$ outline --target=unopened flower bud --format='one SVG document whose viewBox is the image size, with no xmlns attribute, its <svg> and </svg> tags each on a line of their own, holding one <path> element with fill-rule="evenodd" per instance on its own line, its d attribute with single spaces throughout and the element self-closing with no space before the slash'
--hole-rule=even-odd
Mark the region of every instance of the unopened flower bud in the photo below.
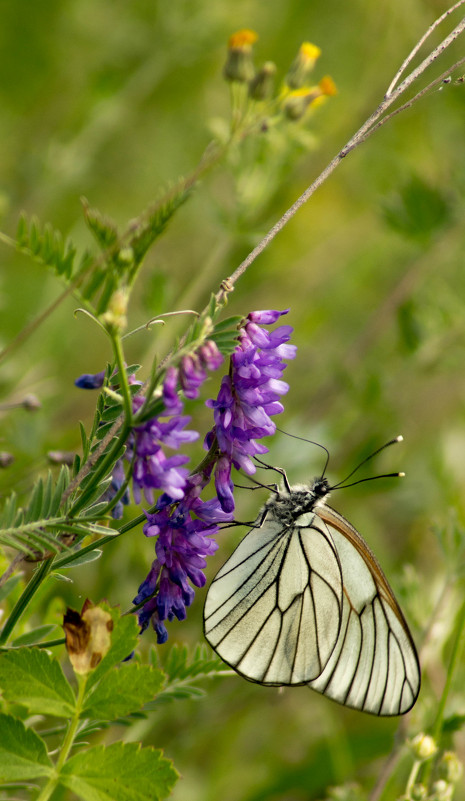
<svg viewBox="0 0 465 801">
<path fill-rule="evenodd" d="M 436 753 L 437 749 L 436 743 L 432 737 L 423 733 L 420 733 L 409 741 L 409 745 L 416 759 L 422 761 L 431 758 Z"/>
<path fill-rule="evenodd" d="M 429 797 L 432 801 L 449 801 L 452 799 L 453 791 L 454 790 L 453 785 L 441 779 L 433 783 L 432 787 L 432 791 Z"/>
<path fill-rule="evenodd" d="M 264 63 L 262 67 L 250 82 L 249 85 L 249 96 L 255 100 L 264 100 L 270 98 L 273 92 L 274 78 L 276 71 L 276 66 L 273 62 L 269 61 Z"/>
<path fill-rule="evenodd" d="M 453 783 L 457 783 L 462 776 L 463 772 L 463 765 L 454 752 L 450 751 L 445 751 L 442 755 L 438 767 L 438 775 L 447 782 Z"/>
<path fill-rule="evenodd" d="M 105 324 L 120 331 L 125 329 L 127 325 L 126 311 L 127 311 L 128 296 L 126 291 L 119 289 L 114 292 L 111 298 L 106 312 L 102 315 L 102 319 Z"/>
<path fill-rule="evenodd" d="M 30 393 L 25 396 L 22 400 L 22 406 L 28 411 L 36 411 L 41 408 L 41 404 L 39 400 L 36 395 Z"/>
<path fill-rule="evenodd" d="M 285 115 L 289 120 L 294 121 L 301 119 L 304 115 L 309 107 L 321 94 L 317 86 L 310 89 L 299 89 L 290 93 L 285 100 L 283 110 Z"/>
<path fill-rule="evenodd" d="M 126 265 L 131 264 L 134 260 L 134 250 L 130 247 L 120 248 L 120 250 L 118 253 L 118 261 L 122 264 Z"/>
<path fill-rule="evenodd" d="M 252 46 L 258 38 L 257 34 L 253 31 L 248 29 L 243 29 L 231 35 L 228 42 L 228 53 L 226 62 L 223 69 L 223 75 L 226 80 L 244 83 L 251 81 L 255 73 L 252 56 Z"/>
<path fill-rule="evenodd" d="M 1 451 L 0 454 L 0 468 L 6 468 L 10 466 L 14 461 L 14 456 L 10 453 L 5 451 Z"/>
<path fill-rule="evenodd" d="M 74 452 L 57 450 L 47 451 L 47 457 L 49 461 L 53 464 L 65 464 L 69 466 L 73 466 L 75 456 Z"/>
<path fill-rule="evenodd" d="M 286 77 L 286 83 L 292 89 L 297 89 L 303 87 L 307 81 L 309 74 L 313 69 L 316 61 L 321 53 L 321 49 L 317 46 L 309 42 L 304 42 L 301 46 L 296 57 L 290 67 Z"/>
<path fill-rule="evenodd" d="M 413 786 L 410 794 L 412 801 L 422 801 L 426 798 L 427 794 L 427 789 L 425 785 L 418 783 Z"/>
<path fill-rule="evenodd" d="M 310 106 L 321 104 L 327 96 L 331 96 L 337 94 L 337 89 L 335 84 L 330 76 L 325 76 L 317 86 L 305 87 L 295 90 L 289 93 L 285 100 L 283 109 L 286 116 L 291 120 L 297 120 L 301 118 Z"/>
</svg>

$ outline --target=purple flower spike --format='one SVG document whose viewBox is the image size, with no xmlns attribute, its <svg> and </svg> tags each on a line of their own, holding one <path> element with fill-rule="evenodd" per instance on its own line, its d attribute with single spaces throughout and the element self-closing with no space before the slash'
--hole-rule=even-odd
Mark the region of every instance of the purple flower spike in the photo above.
<svg viewBox="0 0 465 801">
<path fill-rule="evenodd" d="M 232 519 L 232 515 L 224 513 L 216 499 L 205 502 L 200 500 L 199 495 L 205 483 L 201 476 L 193 475 L 186 483 L 184 498 L 177 504 L 166 505 L 167 496 L 162 496 L 159 502 L 159 511 L 153 514 L 146 512 L 147 522 L 144 527 L 144 534 L 148 537 L 157 536 L 155 545 L 156 557 L 146 579 L 140 586 L 134 603 L 138 604 L 147 599 L 139 614 L 139 621 L 143 630 L 151 620 L 159 643 L 165 642 L 168 636 L 163 621 L 174 619 L 183 620 L 187 616 L 186 608 L 190 606 L 194 597 L 194 587 L 202 587 L 206 580 L 203 571 L 206 565 L 205 557 L 215 552 L 218 546 L 213 537 L 219 530 L 217 523 Z"/>
<path fill-rule="evenodd" d="M 223 378 L 217 400 L 207 400 L 206 405 L 214 410 L 215 428 L 206 435 L 204 444 L 207 449 L 212 446 L 215 435 L 221 455 L 215 470 L 215 482 L 218 498 L 224 511 L 230 512 L 234 509 L 233 488 L 230 473 L 232 464 L 250 475 L 256 470 L 252 457 L 266 453 L 269 449 L 257 440 L 274 433 L 276 426 L 270 417 L 284 410 L 278 398 L 287 392 L 290 386 L 280 379 L 286 366 L 284 359 L 295 358 L 296 347 L 287 344 L 293 329 L 289 326 L 281 326 L 270 333 L 259 324 L 273 324 L 287 311 L 264 310 L 250 313 L 239 333 L 237 346 L 231 357 L 230 375 Z"/>
</svg>

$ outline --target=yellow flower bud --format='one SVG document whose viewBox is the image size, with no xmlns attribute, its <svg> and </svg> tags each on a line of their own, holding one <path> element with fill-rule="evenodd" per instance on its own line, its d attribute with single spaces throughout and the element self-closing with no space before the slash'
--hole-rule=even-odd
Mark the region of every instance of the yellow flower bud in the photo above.
<svg viewBox="0 0 465 801">
<path fill-rule="evenodd" d="M 231 35 L 228 42 L 228 53 L 226 62 L 223 69 L 223 75 L 226 80 L 244 83 L 248 82 L 253 79 L 255 72 L 252 56 L 252 46 L 258 38 L 258 35 L 253 31 L 249 29 L 243 29 Z"/>
<path fill-rule="evenodd" d="M 298 89 L 290 93 L 285 99 L 283 109 L 285 116 L 290 120 L 295 121 L 302 118 L 310 105 L 318 98 L 321 96 L 321 92 L 318 87 L 312 87 L 310 88 L 306 88 Z"/>
<path fill-rule="evenodd" d="M 337 94 L 337 88 L 331 76 L 324 76 L 320 81 L 318 85 L 320 89 L 322 94 L 326 96 L 333 96 Z"/>
<path fill-rule="evenodd" d="M 316 61 L 321 53 L 321 49 L 317 46 L 309 42 L 304 42 L 301 46 L 296 57 L 290 67 L 286 77 L 286 83 L 292 89 L 297 89 L 303 86 L 306 82 L 310 73 L 313 69 Z"/>
</svg>

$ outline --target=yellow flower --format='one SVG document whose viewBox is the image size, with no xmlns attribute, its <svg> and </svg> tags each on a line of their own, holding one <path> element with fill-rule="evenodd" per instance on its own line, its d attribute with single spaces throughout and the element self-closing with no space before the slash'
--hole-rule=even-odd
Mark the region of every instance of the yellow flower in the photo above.
<svg viewBox="0 0 465 801">
<path fill-rule="evenodd" d="M 285 97 L 283 108 L 285 115 L 292 120 L 297 120 L 301 118 L 310 106 L 314 107 L 321 104 L 328 96 L 337 94 L 337 90 L 333 80 L 329 76 L 325 76 L 317 86 L 307 87 L 302 87 L 291 92 Z"/>
<path fill-rule="evenodd" d="M 251 49 L 251 47 L 258 39 L 258 34 L 254 31 L 250 29 L 242 29 L 230 35 L 228 42 L 228 49 Z"/>
<path fill-rule="evenodd" d="M 322 95 L 329 96 L 333 96 L 337 94 L 337 88 L 334 81 L 329 75 L 323 77 L 320 81 L 318 85 L 321 91 Z"/>
<path fill-rule="evenodd" d="M 242 29 L 231 35 L 228 42 L 228 53 L 226 62 L 223 69 L 223 75 L 227 81 L 246 83 L 253 79 L 255 72 L 252 57 L 252 46 L 259 36 L 253 31 L 249 29 Z"/>
<path fill-rule="evenodd" d="M 289 88 L 293 89 L 297 89 L 304 86 L 311 71 L 312 71 L 316 61 L 321 53 L 321 49 L 317 46 L 309 42 L 304 42 L 301 46 L 296 57 L 290 67 L 286 77 L 286 82 Z"/>
</svg>

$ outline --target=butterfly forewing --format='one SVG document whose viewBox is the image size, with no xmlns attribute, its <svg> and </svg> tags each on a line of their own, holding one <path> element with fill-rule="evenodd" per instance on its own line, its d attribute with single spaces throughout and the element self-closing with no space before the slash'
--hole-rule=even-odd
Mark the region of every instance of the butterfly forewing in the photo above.
<svg viewBox="0 0 465 801">
<path fill-rule="evenodd" d="M 351 524 L 323 502 L 326 480 L 319 480 L 303 494 L 300 486 L 269 501 L 264 512 L 216 576 L 208 592 L 205 607 L 205 636 L 217 653 L 239 673 L 249 680 L 268 685 L 291 685 L 304 684 L 345 705 L 377 715 L 401 715 L 413 706 L 420 688 L 420 670 L 415 647 L 406 622 L 376 558 Z"/>
<path fill-rule="evenodd" d="M 242 675 L 253 681 L 275 685 L 305 683 L 320 675 L 337 642 L 342 604 L 342 582 L 339 561 L 331 539 L 308 525 L 301 529 L 285 528 L 268 513 L 260 527 L 251 530 L 216 576 L 207 595 L 205 607 L 205 636 L 217 653 Z M 307 523 L 314 517 L 306 515 Z"/>
</svg>

